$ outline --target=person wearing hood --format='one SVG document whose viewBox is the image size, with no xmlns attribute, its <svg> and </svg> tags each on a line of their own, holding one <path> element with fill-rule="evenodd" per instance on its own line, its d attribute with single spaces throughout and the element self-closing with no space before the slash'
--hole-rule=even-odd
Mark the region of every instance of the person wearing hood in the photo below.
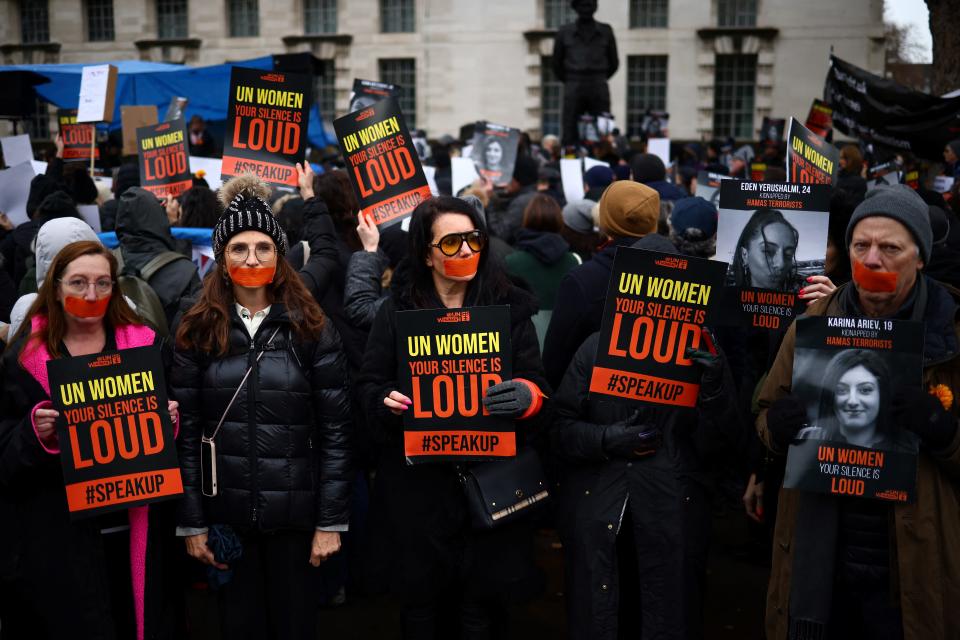
<svg viewBox="0 0 960 640">
<path fill-rule="evenodd" d="M 702 197 L 693 196 L 681 199 L 676 202 L 669 218 L 669 238 L 678 251 L 686 255 L 702 258 L 712 258 L 716 252 L 716 237 L 718 218 L 718 213 L 716 208 Z"/>
<path fill-rule="evenodd" d="M 118 168 L 113 183 L 113 199 L 105 201 L 100 209 L 102 231 L 111 231 L 115 230 L 118 209 L 121 196 L 131 187 L 140 187 L 140 176 L 138 164 L 132 163 L 125 163 Z"/>
<path fill-rule="evenodd" d="M 944 162 L 947 164 L 945 173 L 954 177 L 955 179 L 960 178 L 960 139 L 954 139 L 948 143 L 944 148 L 943 154 Z"/>
<path fill-rule="evenodd" d="M 654 154 L 642 153 L 634 156 L 630 163 L 633 180 L 654 189 L 659 195 L 661 202 L 675 201 L 688 195 L 678 186 L 666 180 L 666 169 L 662 160 Z"/>
<path fill-rule="evenodd" d="M 171 234 L 166 212 L 164 207 L 153 193 L 140 187 L 131 187 L 121 195 L 117 211 L 117 222 L 116 229 L 124 264 L 123 273 L 143 278 L 156 293 L 163 307 L 168 327 L 172 325 L 174 317 L 179 309 L 181 299 L 192 296 L 199 291 L 201 285 L 196 266 L 188 256 L 178 253 L 177 244 Z"/>
<path fill-rule="evenodd" d="M 577 254 L 570 252 L 570 246 L 560 234 L 563 223 L 561 209 L 554 199 L 547 195 L 539 194 L 531 200 L 524 213 L 523 224 L 517 235 L 516 250 L 506 257 L 505 264 L 508 274 L 526 281 L 531 287 L 538 300 L 540 310 L 534 320 L 542 346 L 550 316 L 554 307 L 558 288 L 563 277 L 573 268 L 583 262 Z"/>
<path fill-rule="evenodd" d="M 614 640 L 630 633 L 618 627 L 618 608 L 631 611 L 639 620 L 636 637 L 681 640 L 703 638 L 703 603 L 712 512 L 711 493 L 716 481 L 710 470 L 741 449 L 747 432 L 738 416 L 732 377 L 725 358 L 706 328 L 696 349 L 688 348 L 685 355 L 702 375 L 695 408 L 649 404 L 639 408 L 590 392 L 590 381 L 599 346 L 599 332 L 592 332 L 577 350 L 556 392 L 557 414 L 551 434 L 551 449 L 561 464 L 557 511 L 564 552 L 568 630 L 571 640 Z M 666 253 L 678 253 L 668 239 L 650 232 L 631 246 Z M 625 563 L 618 556 L 625 545 L 634 547 L 636 564 Z M 621 593 L 621 584 L 638 583 L 638 594 Z M 635 574 L 632 579 L 619 574 L 623 570 Z"/>
<path fill-rule="evenodd" d="M 743 145 L 736 150 L 729 159 L 728 170 L 728 175 L 733 178 L 740 179 L 745 179 L 749 177 L 749 166 L 755 155 L 752 147 L 748 145 Z"/>
<path fill-rule="evenodd" d="M 548 382 L 555 386 L 559 384 L 574 354 L 585 339 L 600 328 L 602 313 L 614 256 L 618 246 L 630 246 L 639 238 L 656 233 L 660 214 L 660 198 L 655 190 L 646 185 L 630 181 L 616 181 L 606 189 L 599 204 L 599 229 L 608 239 L 607 244 L 588 261 L 570 270 L 560 283 L 552 316 L 544 342 L 543 360 Z"/>
</svg>

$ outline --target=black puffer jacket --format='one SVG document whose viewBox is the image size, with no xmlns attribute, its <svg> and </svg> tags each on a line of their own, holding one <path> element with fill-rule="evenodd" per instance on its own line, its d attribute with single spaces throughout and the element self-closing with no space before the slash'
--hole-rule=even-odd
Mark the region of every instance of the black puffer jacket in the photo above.
<svg viewBox="0 0 960 640">
<path fill-rule="evenodd" d="M 304 344 L 295 339 L 294 321 L 280 303 L 274 303 L 252 341 L 238 315 L 231 317 L 229 353 L 222 357 L 176 350 L 170 377 L 173 397 L 180 401 L 181 431 L 178 446 L 185 493 L 180 507 L 179 526 L 194 528 L 226 523 L 242 529 L 278 530 L 283 529 L 311 530 L 318 526 L 342 525 L 348 523 L 350 471 L 349 446 L 349 403 L 347 389 L 346 362 L 336 330 L 328 320 L 318 341 Z M 211 436 L 249 365 L 254 366 L 215 439 L 219 495 L 208 499 L 201 494 L 200 440 L 202 431 Z M 253 362 L 276 328 L 280 328 L 258 364 Z"/>
</svg>

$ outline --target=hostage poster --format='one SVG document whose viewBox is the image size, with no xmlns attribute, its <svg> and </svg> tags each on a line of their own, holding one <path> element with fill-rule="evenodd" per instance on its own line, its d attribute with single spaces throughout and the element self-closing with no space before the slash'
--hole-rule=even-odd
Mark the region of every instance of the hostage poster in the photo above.
<svg viewBox="0 0 960 640">
<path fill-rule="evenodd" d="M 348 114 L 334 121 L 334 127 L 347 165 L 346 169 L 364 215 L 371 215 L 375 223 L 382 228 L 402 221 L 424 200 L 431 197 L 430 189 L 397 100 L 391 97 L 380 101 L 362 111 Z"/>
<path fill-rule="evenodd" d="M 91 123 L 77 124 L 77 109 L 59 109 L 57 114 L 60 136 L 64 146 L 62 160 L 67 161 L 90 161 L 91 151 L 96 159 L 100 159 L 99 148 L 94 144 L 95 130 L 95 125 Z"/>
<path fill-rule="evenodd" d="M 704 171 L 699 171 L 696 180 L 695 196 L 700 197 L 706 200 L 716 207 L 718 206 L 721 181 L 734 179 L 726 175 L 722 174 Z"/>
<path fill-rule="evenodd" d="M 823 101 L 818 99 L 814 99 L 812 104 L 805 124 L 806 128 L 816 135 L 828 141 L 832 139 L 833 119 L 833 109 Z"/>
<path fill-rule="evenodd" d="M 632 403 L 649 403 L 693 407 L 697 401 L 701 371 L 685 354 L 687 347 L 713 351 L 711 344 L 705 344 L 701 329 L 710 319 L 721 291 L 726 265 L 709 260 L 624 247 L 619 247 L 615 256 L 602 318 L 596 363 L 591 374 L 590 393 L 619 399 Z"/>
<path fill-rule="evenodd" d="M 489 179 L 497 186 L 504 186 L 512 180 L 518 149 L 520 131 L 506 126 L 483 121 L 478 121 L 475 126 L 474 136 L 472 140 L 472 157 L 478 169 L 479 174 Z"/>
<path fill-rule="evenodd" d="M 377 102 L 389 97 L 400 98 L 400 87 L 396 85 L 388 83 L 366 80 L 355 78 L 352 92 L 349 103 L 348 113 L 353 113 L 371 106 Z"/>
<path fill-rule="evenodd" d="M 188 159 L 187 135 L 185 119 L 181 118 L 143 127 L 137 128 L 136 135 L 139 162 L 141 186 L 159 196 L 178 196 L 191 187 L 193 182 Z"/>
<path fill-rule="evenodd" d="M 311 79 L 308 75 L 232 67 L 229 100 L 221 174 L 225 178 L 251 172 L 270 184 L 294 187 L 298 184 L 295 163 L 303 161 L 306 144 L 306 129 L 311 100 Z"/>
<path fill-rule="evenodd" d="M 508 305 L 463 309 L 433 309 L 397 312 L 398 377 L 400 390 L 412 400 L 412 406 L 403 413 L 405 458 L 408 464 L 437 461 L 481 460 L 516 456 L 515 428 L 513 421 L 490 416 L 481 402 L 486 389 L 512 377 L 512 359 L 510 313 Z"/>
<path fill-rule="evenodd" d="M 60 414 L 57 425 L 68 508 L 73 519 L 85 517 L 174 497 L 182 493 L 182 483 L 174 441 L 174 434 L 167 408 L 167 396 L 159 345 L 76 357 L 50 360 L 47 364 L 51 397 L 54 407 Z"/>
<path fill-rule="evenodd" d="M 914 502 L 917 470 L 918 437 L 895 422 L 893 408 L 894 398 L 908 388 L 919 388 L 922 383 L 923 326 L 920 322 L 863 318 L 805 317 L 797 321 L 792 391 L 807 408 L 807 425 L 800 430 L 788 450 L 784 487 L 835 495 L 845 495 L 900 502 Z"/>
<path fill-rule="evenodd" d="M 791 117 L 788 139 L 786 162 L 787 181 L 795 183 L 804 184 L 826 184 L 831 185 L 835 183 L 839 169 L 839 150 L 834 146 L 812 132 L 795 119 Z"/>
<path fill-rule="evenodd" d="M 808 276 L 822 274 L 824 268 L 829 220 L 829 204 L 831 189 L 829 185 L 751 182 L 724 180 L 720 187 L 716 259 L 729 264 L 722 304 L 724 311 L 719 317 L 719 324 L 784 330 L 807 305 L 796 295 Z"/>
</svg>

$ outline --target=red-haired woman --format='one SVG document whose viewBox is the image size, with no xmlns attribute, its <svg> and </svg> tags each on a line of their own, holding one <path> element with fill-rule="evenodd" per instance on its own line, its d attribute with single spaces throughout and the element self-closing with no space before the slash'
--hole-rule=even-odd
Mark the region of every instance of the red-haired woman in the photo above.
<svg viewBox="0 0 960 640">
<path fill-rule="evenodd" d="M 315 638 L 316 610 L 312 568 L 340 549 L 340 532 L 347 531 L 350 469 L 348 450 L 349 405 L 345 359 L 337 333 L 285 258 L 286 238 L 265 200 L 267 188 L 253 177 L 239 177 L 223 186 L 221 194 L 226 209 L 213 231 L 215 266 L 206 278 L 200 298 L 184 315 L 177 330 L 171 385 L 181 407 L 182 434 L 178 444 L 185 494 L 180 506 L 178 534 L 186 538 L 187 553 L 203 563 L 233 572 L 219 591 L 222 636 L 232 638 Z M 209 541 L 211 532 L 241 544 L 242 556 L 230 562 Z"/>
<path fill-rule="evenodd" d="M 3 392 L 0 401 L 0 543 L 0 613 L 4 638 L 113 638 L 176 637 L 172 625 L 177 617 L 165 608 L 162 562 L 163 528 L 157 523 L 164 506 L 130 508 L 123 512 L 71 522 L 66 503 L 55 422 L 59 414 L 51 408 L 47 363 L 51 360 L 152 345 L 158 340 L 153 331 L 142 323 L 116 288 L 118 264 L 111 252 L 96 241 L 80 241 L 66 245 L 53 260 L 38 295 L 2 357 Z M 177 425 L 177 402 L 171 401 L 166 408 Z"/>
</svg>

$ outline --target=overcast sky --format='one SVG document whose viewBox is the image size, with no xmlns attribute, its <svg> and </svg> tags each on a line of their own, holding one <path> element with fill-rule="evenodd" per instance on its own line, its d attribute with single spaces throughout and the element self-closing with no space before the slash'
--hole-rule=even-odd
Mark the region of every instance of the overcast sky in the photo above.
<svg viewBox="0 0 960 640">
<path fill-rule="evenodd" d="M 913 62 L 932 62 L 932 41 L 929 29 L 929 14 L 924 0 L 885 0 L 885 21 L 903 25 L 909 25 L 912 31 L 912 36 L 914 40 L 923 50 L 922 58 Z"/>
</svg>

